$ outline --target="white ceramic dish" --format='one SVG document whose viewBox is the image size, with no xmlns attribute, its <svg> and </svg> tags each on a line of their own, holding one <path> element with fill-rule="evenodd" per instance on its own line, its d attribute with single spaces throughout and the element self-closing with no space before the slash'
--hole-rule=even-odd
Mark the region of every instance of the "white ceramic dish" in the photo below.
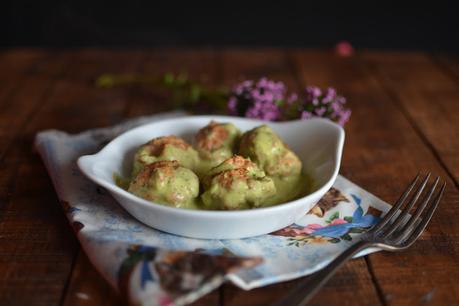
<svg viewBox="0 0 459 306">
<path fill-rule="evenodd" d="M 338 175 L 344 141 L 344 130 L 339 126 L 326 119 L 314 119 L 276 123 L 236 117 L 216 116 L 192 116 L 161 121 L 138 127 L 124 133 L 113 140 L 96 154 L 83 156 L 78 159 L 78 166 L 89 179 L 106 188 L 119 203 L 133 216 L 140 221 L 152 227 L 173 234 L 195 238 L 212 239 L 234 239 L 260 235 L 275 231 L 292 224 L 313 207 L 332 185 Z M 149 202 L 130 193 L 117 186 L 113 179 L 114 172 L 129 177 L 134 154 L 138 147 L 152 138 L 168 135 L 178 135 L 191 142 L 193 136 L 199 129 L 208 124 L 211 119 L 220 122 L 231 122 L 243 131 L 251 129 L 262 124 L 266 124 L 273 128 L 283 140 L 302 159 L 304 171 L 313 179 L 312 193 L 302 198 L 272 207 L 235 211 L 215 211 L 180 209 Z"/>
</svg>

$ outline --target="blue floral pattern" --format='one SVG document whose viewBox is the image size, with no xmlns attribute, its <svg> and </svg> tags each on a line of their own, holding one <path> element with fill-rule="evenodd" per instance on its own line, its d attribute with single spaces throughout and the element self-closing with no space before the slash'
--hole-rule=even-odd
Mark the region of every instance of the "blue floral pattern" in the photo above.
<svg viewBox="0 0 459 306">
<path fill-rule="evenodd" d="M 338 243 L 344 240 L 349 241 L 353 240 L 351 234 L 359 234 L 364 232 L 378 222 L 379 218 L 370 214 L 365 215 L 361 205 L 362 199 L 353 193 L 351 196 L 357 205 L 355 210 L 351 216 L 346 216 L 340 219 L 340 214 L 337 210 L 327 218 L 325 220 L 326 225 L 322 226 L 322 225 L 315 223 L 304 226 L 295 224 L 270 234 L 280 236 L 289 237 L 288 241 L 288 245 L 293 245 L 298 246 L 309 243 L 323 243 L 325 242 Z"/>
</svg>

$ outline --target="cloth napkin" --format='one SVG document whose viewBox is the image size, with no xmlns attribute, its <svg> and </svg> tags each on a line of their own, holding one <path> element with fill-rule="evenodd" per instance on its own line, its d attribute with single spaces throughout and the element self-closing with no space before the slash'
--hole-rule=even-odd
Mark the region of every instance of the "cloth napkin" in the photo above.
<svg viewBox="0 0 459 306">
<path fill-rule="evenodd" d="M 84 177 L 77 168 L 76 161 L 80 156 L 97 152 L 112 139 L 121 133 L 137 126 L 159 120 L 187 115 L 179 111 L 133 119 L 112 127 L 95 129 L 72 135 L 56 130 L 49 130 L 38 133 L 35 139 L 35 146 L 45 164 L 64 210 L 83 248 L 92 263 L 108 282 L 132 305 L 186 305 L 219 286 L 226 280 L 245 290 L 292 279 L 312 273 L 324 267 L 340 253 L 357 240 L 359 235 L 378 221 L 379 216 L 391 207 L 387 204 L 341 176 L 338 177 L 334 185 L 309 213 L 304 215 L 297 223 L 275 232 L 258 237 L 235 240 L 204 240 L 181 237 L 156 230 L 141 223 L 125 212 L 107 192 Z"/>
</svg>

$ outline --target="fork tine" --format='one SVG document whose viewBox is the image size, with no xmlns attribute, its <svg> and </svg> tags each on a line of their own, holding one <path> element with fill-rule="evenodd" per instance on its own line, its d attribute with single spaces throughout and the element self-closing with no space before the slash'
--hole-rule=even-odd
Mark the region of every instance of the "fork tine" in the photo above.
<svg viewBox="0 0 459 306">
<path fill-rule="evenodd" d="M 397 230 L 399 226 L 405 219 L 409 212 L 418 200 L 428 181 L 431 175 L 430 171 L 424 179 L 421 184 L 416 193 L 406 207 L 404 207 L 402 211 L 400 213 L 395 219 L 390 226 L 390 227 L 387 231 L 386 230 L 382 236 L 383 237 L 387 237 Z"/>
<path fill-rule="evenodd" d="M 406 238 L 410 231 L 408 229 L 413 226 L 413 224 L 419 220 L 422 213 L 428 204 L 437 186 L 440 179 L 440 177 L 437 177 L 433 185 L 428 193 L 427 193 L 422 202 L 416 209 L 416 210 L 409 220 L 409 221 L 405 223 L 399 232 L 399 237 L 395 238 L 395 243 L 399 243 Z"/>
<path fill-rule="evenodd" d="M 413 231 L 412 231 L 412 227 L 407 230 L 412 232 L 411 233 L 407 239 L 403 242 L 404 246 L 402 247 L 407 248 L 413 244 L 422 233 L 426 227 L 433 215 L 443 195 L 446 186 L 446 182 L 444 182 L 438 194 L 435 199 L 430 206 L 427 211 L 421 222 L 415 227 Z"/>
<path fill-rule="evenodd" d="M 380 222 L 371 229 L 371 232 L 377 233 L 384 225 L 386 225 L 395 214 L 402 205 L 417 182 L 420 176 L 419 172 L 405 191 L 400 197 L 397 201 L 392 207 L 386 214 Z"/>
</svg>

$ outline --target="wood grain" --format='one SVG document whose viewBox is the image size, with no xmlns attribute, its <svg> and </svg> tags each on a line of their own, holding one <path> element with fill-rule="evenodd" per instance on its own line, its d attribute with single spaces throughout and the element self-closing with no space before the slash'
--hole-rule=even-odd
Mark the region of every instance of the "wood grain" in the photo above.
<svg viewBox="0 0 459 306">
<path fill-rule="evenodd" d="M 12 107 L 17 107 L 16 112 L 9 110 L 10 114 L 4 118 L 19 121 L 8 126 L 17 132 L 12 143 L 5 152 L 4 159 L 9 164 L 17 162 L 10 171 L 14 173 L 10 198 L 2 212 L 2 225 L 4 233 L 14 232 L 16 241 L 21 241 L 22 249 L 11 243 L 0 246 L 5 257 L 2 261 L 7 272 L 4 280 L 9 286 L 2 286 L 5 305 L 37 304 L 50 305 L 59 304 L 67 283 L 77 249 L 75 238 L 69 227 L 41 162 L 38 157 L 32 154 L 31 146 L 33 137 L 36 131 L 46 128 L 58 128 L 76 131 L 100 124 L 112 122 L 110 116 L 124 107 L 113 107 L 118 100 L 114 99 L 113 92 L 95 92 L 93 84 L 93 80 L 96 75 L 111 69 L 120 69 L 119 63 L 129 64 L 114 53 L 91 51 L 77 51 L 69 53 L 60 53 L 58 57 L 50 52 L 48 62 L 41 62 L 34 74 L 26 76 L 32 80 L 23 83 L 25 87 L 8 104 Z M 57 71 L 57 63 L 65 64 L 65 73 L 51 86 L 46 86 L 54 76 L 51 72 Z M 27 112 L 26 106 L 34 107 L 32 111 Z M 2 131 L 8 132 L 8 127 L 3 125 Z M 43 94 L 37 93 L 40 89 L 47 92 Z M 127 53 L 122 55 L 126 58 L 130 58 Z M 106 103 L 103 108 L 100 101 Z M 41 255 L 42 261 L 36 261 Z M 44 252 L 49 255 L 43 257 Z M 20 263 L 22 257 L 26 258 Z"/>
<path fill-rule="evenodd" d="M 414 174 L 421 169 L 432 171 L 448 180 L 448 188 L 440 208 L 423 236 L 410 250 L 398 254 L 384 253 L 371 254 L 368 258 L 350 261 L 315 298 L 310 305 L 344 304 L 349 305 L 454 305 L 459 299 L 459 224 L 454 220 L 459 216 L 458 163 L 458 101 L 459 60 L 453 56 L 429 56 L 423 53 L 363 52 L 347 59 L 323 51 L 231 48 L 222 50 L 205 49 L 123 50 L 87 49 L 64 51 L 18 49 L 0 52 L 0 295 L 1 305 L 120 305 L 119 297 L 99 275 L 81 252 L 62 211 L 42 163 L 30 148 L 34 134 L 41 129 L 53 128 L 76 132 L 89 128 L 114 124 L 125 118 L 172 109 L 170 97 L 163 92 L 143 86 L 131 86 L 108 89 L 94 88 L 94 79 L 102 73 L 141 73 L 156 75 L 166 72 L 184 72 L 211 85 L 231 85 L 244 78 L 258 78 L 264 76 L 286 82 L 289 87 L 298 89 L 307 84 L 336 87 L 348 100 L 354 114 L 346 128 L 347 137 L 341 173 L 386 201 L 393 202 Z M 226 305 L 267 305 L 289 291 L 298 281 L 292 281 L 246 292 L 229 284 L 198 301 L 193 306 Z"/>
<path fill-rule="evenodd" d="M 372 74 L 380 80 L 381 85 L 405 114 L 411 124 L 441 162 L 454 181 L 456 186 L 459 187 L 459 127 L 459 83 L 434 62 L 431 57 L 424 54 L 418 54 L 380 53 L 374 52 L 365 54 L 364 59 L 371 70 Z"/>
<path fill-rule="evenodd" d="M 67 56 L 62 54 L 56 55 L 50 54 L 35 62 L 33 69 L 24 75 L 18 82 L 21 87 L 11 93 L 0 102 L 0 159 L 3 159 L 5 154 L 12 144 L 15 139 L 16 141 L 25 124 L 35 115 L 37 111 L 48 97 L 51 90 L 56 83 L 57 78 L 62 75 L 65 64 L 68 60 Z"/>
<path fill-rule="evenodd" d="M 401 254 L 377 253 L 369 257 L 370 267 L 385 303 L 391 305 L 416 305 L 425 301 L 437 305 L 447 305 L 458 298 L 458 288 L 454 285 L 458 275 L 457 247 L 458 225 L 447 220 L 459 213 L 457 206 L 458 192 L 453 186 L 453 182 L 437 159 L 396 103 L 387 93 L 368 67 L 358 58 L 341 58 L 321 52 L 297 52 L 294 56 L 298 67 L 306 82 L 334 86 L 349 99 L 349 105 L 353 111 L 352 119 L 346 127 L 347 136 L 341 173 L 373 193 L 390 203 L 394 201 L 412 177 L 421 169 L 432 171 L 446 179 L 450 186 L 443 201 L 441 208 L 434 217 L 427 231 L 420 241 L 407 251 Z M 439 265 L 448 267 L 448 275 L 439 269 Z"/>
<path fill-rule="evenodd" d="M 53 127 L 71 132 L 75 132 L 94 127 L 112 124 L 119 121 L 123 116 L 123 112 L 129 98 L 129 91 L 124 88 L 117 88 L 109 90 L 94 87 L 94 80 L 103 73 L 131 73 L 137 70 L 144 56 L 142 52 L 137 51 L 111 52 L 100 50 L 83 50 L 73 54 L 73 62 L 65 78 L 59 81 L 53 93 L 37 117 L 26 129 L 25 137 L 33 137 L 34 131 Z M 108 285 L 89 262 L 84 254 L 79 251 L 79 255 L 74 267 L 71 278 L 68 284 L 68 290 L 62 292 L 64 304 L 69 305 L 110 305 L 121 302 L 114 289 Z"/>
<path fill-rule="evenodd" d="M 442 69 L 444 72 L 452 77 L 458 82 L 459 82 L 459 57 L 456 53 L 456 55 L 450 54 L 435 54 L 431 55 L 431 57 Z"/>
<path fill-rule="evenodd" d="M 35 65 L 39 64 L 41 60 L 47 55 L 47 52 L 38 50 L 20 49 L 12 49 L 14 50 L 2 51 L 0 53 L 0 65 L 1 69 L 0 78 L 0 106 L 5 99 L 5 98 L 11 95 L 20 88 L 21 88 L 22 84 L 21 80 L 31 71 L 34 69 Z"/>
<path fill-rule="evenodd" d="M 77 258 L 63 303 L 63 306 L 84 306 L 88 305 L 109 306 L 113 306 L 124 305 L 123 300 L 113 288 L 102 277 L 92 265 L 84 252 L 80 251 Z"/>
<path fill-rule="evenodd" d="M 299 72 L 291 67 L 293 60 L 287 53 L 273 49 L 251 50 L 250 51 L 244 50 L 233 49 L 223 51 L 222 77 L 223 83 L 230 84 L 245 77 L 255 79 L 265 76 L 272 79 L 284 81 L 291 89 L 297 89 L 302 80 L 297 79 Z M 313 304 L 320 305 L 328 305 L 337 304 L 343 301 L 343 297 L 356 297 L 351 301 L 356 305 L 379 305 L 379 299 L 375 287 L 374 287 L 364 259 L 358 259 L 348 263 L 345 269 L 340 270 L 335 277 L 335 281 L 326 285 L 323 290 L 314 300 Z M 243 291 L 232 286 L 228 286 L 224 288 L 224 305 L 266 305 L 278 299 L 292 289 L 298 281 L 290 281 L 292 282 L 277 284 L 264 288 L 260 288 L 253 291 Z M 335 294 L 328 294 L 333 291 Z M 354 290 L 358 287 L 358 291 Z"/>
<path fill-rule="evenodd" d="M 310 302 L 309 305 L 380 305 L 370 274 L 368 272 L 365 260 L 354 260 L 347 263 L 341 269 L 320 291 Z M 289 293 L 302 278 L 299 280 L 295 280 L 272 285 L 247 291 L 244 291 L 232 285 L 226 285 L 223 289 L 223 295 L 224 305 L 250 306 L 265 305 L 270 305 Z"/>
<path fill-rule="evenodd" d="M 12 185 L 11 197 L 1 205 L 0 268 L 0 297 L 2 305 L 58 305 L 70 271 L 74 253 L 77 245 L 74 237 L 68 226 L 62 210 L 57 204 L 58 203 L 45 170 L 37 158 L 26 163 L 13 163 L 15 169 L 8 169 L 15 173 L 15 181 Z M 22 184 L 18 181 L 28 182 Z"/>
<path fill-rule="evenodd" d="M 14 69 L 19 69 L 16 79 L 17 87 L 4 97 L 0 104 L 0 165 L 2 172 L 0 176 L 0 210 L 1 233 L 0 238 L 0 299 L 3 305 L 54 305 L 58 304 L 69 273 L 76 244 L 73 236 L 66 226 L 66 222 L 61 209 L 56 204 L 56 197 L 52 189 L 45 170 L 38 158 L 32 157 L 22 164 L 16 156 L 8 153 L 19 139 L 20 132 L 56 81 L 64 66 L 65 61 L 63 57 L 54 58 L 53 63 L 43 64 L 43 55 L 32 52 L 20 52 L 16 55 L 6 56 L 8 64 Z M 26 73 L 19 71 L 31 66 L 35 67 Z M 41 76 L 35 75 L 31 72 L 40 70 Z M 27 151 L 31 151 L 30 146 Z"/>
<path fill-rule="evenodd" d="M 218 67 L 215 52 L 211 49 L 190 49 L 186 50 L 168 49 L 152 50 L 147 52 L 147 56 L 138 72 L 142 75 L 156 77 L 164 75 L 166 73 L 171 73 L 175 75 L 181 74 L 185 74 L 190 78 L 211 86 L 216 84 L 218 76 L 217 71 Z M 131 97 L 124 114 L 127 117 L 131 117 L 142 116 L 174 109 L 170 93 L 152 86 L 135 86 L 131 92 Z"/>
</svg>

